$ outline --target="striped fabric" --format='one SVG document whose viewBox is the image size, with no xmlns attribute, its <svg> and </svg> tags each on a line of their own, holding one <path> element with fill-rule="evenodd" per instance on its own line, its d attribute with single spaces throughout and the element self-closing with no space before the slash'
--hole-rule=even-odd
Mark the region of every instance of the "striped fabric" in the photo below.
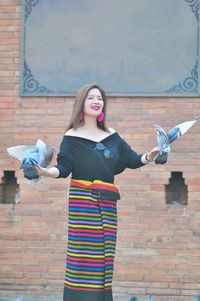
<svg viewBox="0 0 200 301">
<path fill-rule="evenodd" d="M 117 220 L 116 199 L 112 199 L 110 192 L 112 192 L 114 196 L 119 195 L 117 187 L 113 184 L 97 181 L 92 182 L 79 180 L 71 180 L 69 192 L 69 209 L 68 232 L 68 244 L 64 294 L 64 301 L 112 301 L 112 281 L 117 229 Z M 101 196 L 106 194 L 106 192 L 109 192 L 109 199 L 105 199 Z"/>
</svg>

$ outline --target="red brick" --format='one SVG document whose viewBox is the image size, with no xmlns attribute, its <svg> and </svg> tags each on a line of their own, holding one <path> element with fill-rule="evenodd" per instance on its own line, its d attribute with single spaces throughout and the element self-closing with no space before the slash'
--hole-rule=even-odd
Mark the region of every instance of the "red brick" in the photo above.
<svg viewBox="0 0 200 301">
<path fill-rule="evenodd" d="M 0 204 L 0 254 L 1 266 L 0 270 L 1 295 L 17 296 L 21 295 L 44 296 L 55 294 L 62 295 L 65 260 L 67 217 L 67 212 L 65 208 L 67 204 L 67 190 L 69 179 L 62 180 L 44 179 L 43 183 L 34 188 L 28 185 L 19 168 L 19 162 L 7 156 L 5 146 L 28 143 L 33 144 L 39 138 L 58 147 L 69 120 L 74 99 L 73 97 L 19 97 L 20 14 L 21 9 L 19 0 L 1 0 L 0 7 L 0 74 L 1 78 L 0 101 L 0 128 L 2 145 L 0 147 L 0 175 L 3 176 L 3 170 L 15 170 L 17 178 L 21 191 L 21 202 L 13 210 L 11 205 Z M 121 192 L 122 198 L 118 203 L 119 217 L 119 226 L 114 279 L 114 292 L 119 296 L 124 297 L 131 294 L 139 297 L 152 294 L 157 301 L 165 301 L 169 299 L 176 301 L 193 301 L 192 296 L 197 295 L 200 288 L 199 281 L 200 268 L 199 241 L 200 184 L 199 173 L 200 161 L 198 151 L 200 146 L 199 133 L 199 123 L 190 132 L 173 145 L 167 164 L 162 166 L 151 164 L 141 169 L 135 170 L 128 170 L 117 177 Z M 108 120 L 110 126 L 116 128 L 125 139 L 139 152 L 145 152 L 156 144 L 156 134 L 153 124 L 158 123 L 166 129 L 199 114 L 200 104 L 199 98 L 109 97 L 109 111 Z M 165 205 L 165 187 L 169 182 L 171 171 L 182 171 L 189 192 L 188 207 Z"/>
<path fill-rule="evenodd" d="M 12 6 L 16 8 L 18 6 L 20 6 L 20 0 L 1 0 L 0 5 L 1 6 Z"/>
</svg>

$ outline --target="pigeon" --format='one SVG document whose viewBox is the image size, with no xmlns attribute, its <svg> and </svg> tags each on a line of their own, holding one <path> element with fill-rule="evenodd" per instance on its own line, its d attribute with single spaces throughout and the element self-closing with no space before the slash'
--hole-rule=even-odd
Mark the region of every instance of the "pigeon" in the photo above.
<svg viewBox="0 0 200 301">
<path fill-rule="evenodd" d="M 174 127 L 167 132 L 165 132 L 163 128 L 158 125 L 154 125 L 155 128 L 156 126 L 157 132 L 157 141 L 160 148 L 160 152 L 156 158 L 155 161 L 156 164 L 164 164 L 166 163 L 168 158 L 168 154 L 169 154 L 171 149 L 169 145 L 186 133 L 200 118 L 200 116 L 197 116 L 191 120 L 184 122 Z"/>
<path fill-rule="evenodd" d="M 39 181 L 41 177 L 39 176 L 35 167 L 36 164 L 38 164 L 42 167 L 47 167 L 50 163 L 52 161 L 54 150 L 55 152 L 55 147 L 48 147 L 42 140 L 38 139 L 35 145 L 20 145 L 7 148 L 7 151 L 9 155 L 13 157 L 18 159 L 21 163 L 20 165 L 20 169 L 23 169 L 24 177 L 31 181 L 35 182 L 34 183 Z"/>
</svg>

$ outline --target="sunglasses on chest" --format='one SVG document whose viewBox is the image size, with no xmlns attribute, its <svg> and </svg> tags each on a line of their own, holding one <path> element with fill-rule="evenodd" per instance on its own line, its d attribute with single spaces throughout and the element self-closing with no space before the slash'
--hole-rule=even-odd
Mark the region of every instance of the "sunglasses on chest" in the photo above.
<svg viewBox="0 0 200 301">
<path fill-rule="evenodd" d="M 106 158 L 108 159 L 113 157 L 113 156 L 112 152 L 108 149 L 107 149 L 103 143 L 97 143 L 95 147 L 96 150 L 101 151 L 102 151 L 105 157 Z"/>
</svg>

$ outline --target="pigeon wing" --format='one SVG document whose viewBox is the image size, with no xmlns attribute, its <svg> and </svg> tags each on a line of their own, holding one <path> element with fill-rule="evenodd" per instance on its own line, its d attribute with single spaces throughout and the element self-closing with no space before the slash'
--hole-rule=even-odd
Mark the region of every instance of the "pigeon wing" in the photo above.
<svg viewBox="0 0 200 301">
<path fill-rule="evenodd" d="M 44 157 L 42 163 L 41 161 L 41 166 L 43 167 L 47 167 L 51 162 L 53 157 L 54 151 L 55 153 L 55 148 L 53 147 L 48 147 L 46 151 L 44 153 Z"/>
<path fill-rule="evenodd" d="M 182 135 L 184 135 L 197 121 L 197 119 L 193 119 L 189 121 L 187 121 L 176 126 L 180 129 L 181 136 Z"/>
<path fill-rule="evenodd" d="M 164 130 L 163 128 L 158 125 L 154 125 L 155 128 L 156 126 L 157 132 L 157 141 L 160 148 L 160 152 L 156 158 L 155 161 L 156 164 L 165 164 L 167 161 L 169 152 L 170 152 L 169 140 L 167 134 Z"/>
<path fill-rule="evenodd" d="M 156 128 L 159 133 L 163 133 L 162 134 L 166 140 L 167 141 L 168 141 L 168 137 L 166 133 L 163 128 L 158 125 L 154 125 L 152 126 L 156 127 Z"/>
<path fill-rule="evenodd" d="M 47 146 L 46 145 L 42 140 L 38 139 L 36 143 L 36 147 L 40 149 L 41 150 L 45 150 Z"/>
<path fill-rule="evenodd" d="M 15 146 L 7 148 L 7 151 L 9 155 L 19 160 L 20 161 L 22 161 L 24 157 L 25 157 L 27 152 L 33 152 L 37 150 L 36 146 L 22 145 L 17 145 L 19 146 Z"/>
<path fill-rule="evenodd" d="M 177 127 L 177 126 L 173 128 L 167 132 L 167 134 L 169 141 L 170 144 L 180 137 L 181 135 L 181 133 L 179 127 Z"/>
</svg>

